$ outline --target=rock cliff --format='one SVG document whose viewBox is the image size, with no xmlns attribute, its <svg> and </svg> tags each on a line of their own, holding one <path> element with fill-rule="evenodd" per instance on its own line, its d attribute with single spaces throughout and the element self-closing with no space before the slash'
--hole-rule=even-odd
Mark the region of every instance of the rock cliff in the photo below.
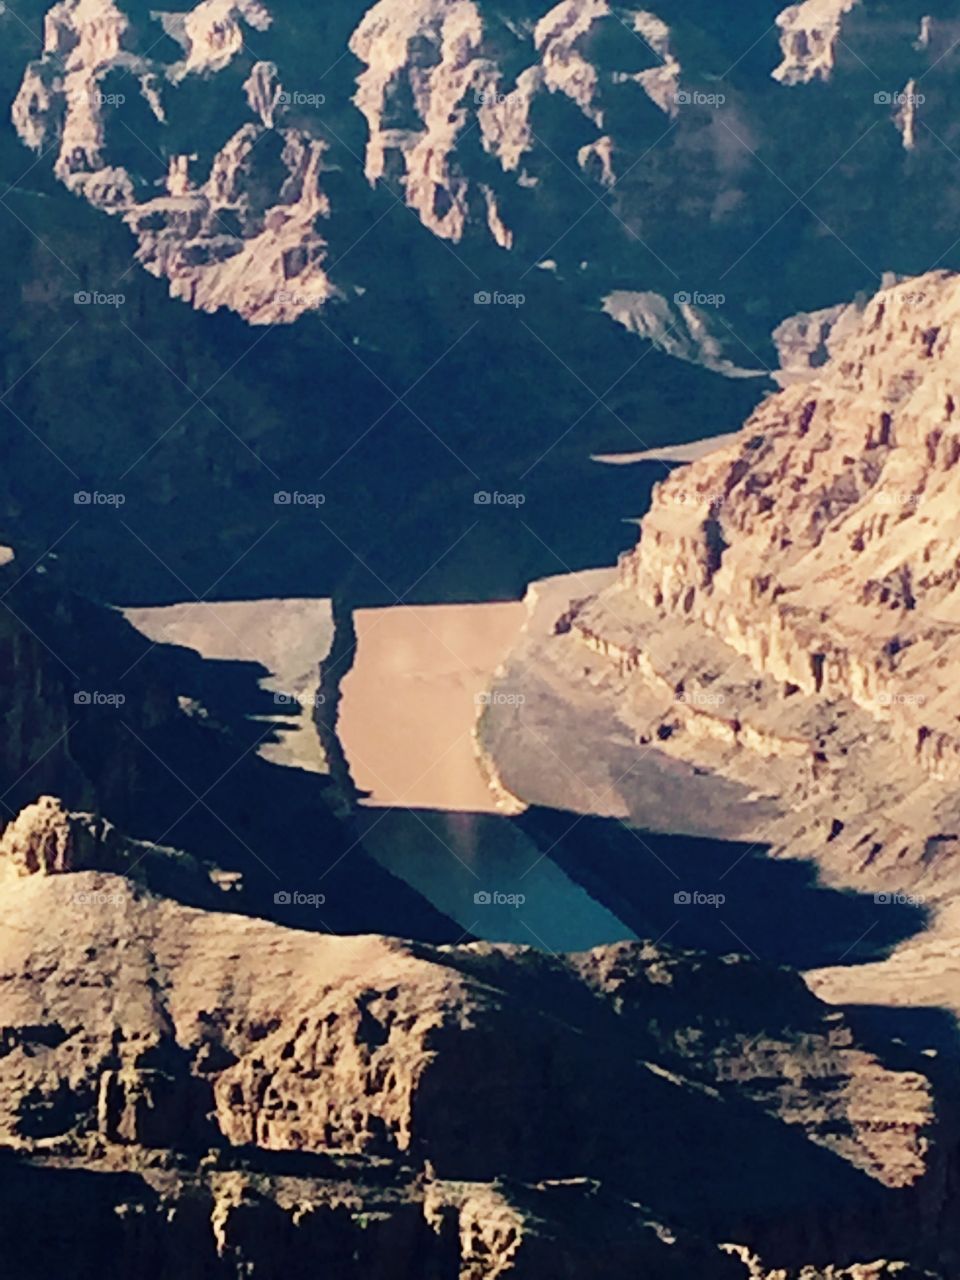
<svg viewBox="0 0 960 1280">
<path fill-rule="evenodd" d="M 621 564 L 621 586 L 651 607 L 694 620 L 749 662 L 754 671 L 804 695 L 848 700 L 881 726 L 890 729 L 917 765 L 936 778 L 954 780 L 960 759 L 950 688 L 957 658 L 957 469 L 955 345 L 960 339 L 960 284 L 944 272 L 881 290 L 862 311 L 856 329 L 831 343 L 829 358 L 807 381 L 765 401 L 734 443 L 659 485 L 637 549 Z"/>
<path fill-rule="evenodd" d="M 598 587 L 560 579 L 535 604 L 525 640 L 500 682 L 505 691 L 527 690 L 527 716 L 488 710 L 479 735 L 504 787 L 521 799 L 631 817 L 639 827 L 741 838 L 780 857 L 812 859 L 829 884 L 874 893 L 880 913 L 897 902 L 928 913 L 919 938 L 885 963 L 874 920 L 848 950 L 877 961 L 861 974 L 836 970 L 815 980 L 819 990 L 881 1004 L 960 1007 L 952 957 L 956 954 L 960 752 L 953 693 L 960 662 L 958 631 L 960 439 L 957 435 L 956 343 L 960 340 L 960 280 L 948 272 L 887 284 L 868 300 L 800 319 L 779 331 L 785 356 L 784 389 L 764 400 L 738 435 L 658 484 L 637 545 Z M 518 765 L 532 705 L 538 705 L 539 731 L 571 764 L 583 784 L 550 799 Z M 654 797 L 633 777 L 641 762 L 666 784 Z M 593 747 L 571 757 L 568 729 L 574 721 Z M 609 727 L 602 748 L 597 726 L 605 713 Z"/>
<path fill-rule="evenodd" d="M 54 1204 L 72 1183 L 90 1220 L 113 1215 L 117 1273 L 150 1248 L 145 1274 L 159 1276 L 190 1247 L 203 1259 L 196 1274 L 272 1276 L 320 1251 L 343 1251 L 343 1275 L 467 1277 L 632 1276 L 640 1258 L 654 1276 L 701 1275 L 716 1280 L 810 1266 L 903 1248 L 920 1205 L 926 1226 L 911 1255 L 941 1255 L 954 1230 L 938 1208 L 952 1171 L 951 1120 L 936 1073 L 903 1050 L 876 1056 L 794 976 L 737 957 L 713 960 L 651 944 L 625 944 L 565 958 L 489 943 L 443 949 L 374 937 L 326 937 L 184 907 L 137 889 L 121 876 L 85 871 L 25 875 L 19 849 L 45 841 L 50 826 L 47 804 L 23 815 L 0 851 L 0 875 L 15 861 L 0 904 L 0 1134 L 18 1186 L 47 1185 Z M 0 1235 L 22 1250 L 22 1228 L 0 1214 Z M 742 1241 L 742 1252 L 723 1252 L 709 1241 Z M 609 1102 L 629 1095 L 628 1111 Z"/>
<path fill-rule="evenodd" d="M 776 18 L 784 60 L 772 73 L 774 78 L 787 85 L 805 84 L 817 78 L 828 79 L 834 67 L 837 47 L 840 42 L 844 16 L 860 5 L 860 0 L 801 0 L 803 2 L 787 7 Z"/>
<path fill-rule="evenodd" d="M 765 97 L 776 93 L 794 128 L 806 130 L 804 88 L 831 80 L 857 0 L 809 0 L 786 8 L 776 19 L 782 55 L 749 90 L 732 75 L 767 33 L 751 19 L 700 62 L 696 7 L 661 13 L 600 0 L 526 0 L 505 9 L 482 0 L 382 0 L 329 20 L 280 12 L 258 0 L 206 0 L 183 12 L 140 12 L 127 0 L 59 0 L 45 13 L 42 51 L 26 67 L 11 112 L 19 138 L 41 158 L 53 154 L 55 176 L 73 193 L 125 222 L 137 240 L 137 261 L 198 310 L 232 309 L 254 325 L 288 324 L 336 299 L 353 299 L 377 282 L 353 250 L 384 222 L 394 203 L 403 203 L 432 235 L 456 245 L 469 240 L 477 261 L 498 269 L 499 257 L 487 251 L 566 252 L 566 239 L 593 206 L 579 207 L 582 190 L 607 206 L 642 258 L 613 253 L 594 295 L 678 281 L 679 252 L 649 249 L 665 213 L 702 232 L 687 189 L 694 176 L 713 223 L 723 228 L 749 201 L 743 173 L 765 133 Z M 918 123 L 918 102 L 929 100 L 935 127 L 935 80 L 920 81 L 943 62 L 949 31 L 918 15 L 884 32 L 884 65 L 896 68 L 879 107 L 854 82 L 837 97 L 863 137 L 885 116 L 910 152 L 930 143 Z M 569 264 L 580 272 L 592 265 L 581 257 Z M 807 177 L 783 178 L 789 189 Z M 310 47 L 312 69 L 300 57 Z"/>
</svg>

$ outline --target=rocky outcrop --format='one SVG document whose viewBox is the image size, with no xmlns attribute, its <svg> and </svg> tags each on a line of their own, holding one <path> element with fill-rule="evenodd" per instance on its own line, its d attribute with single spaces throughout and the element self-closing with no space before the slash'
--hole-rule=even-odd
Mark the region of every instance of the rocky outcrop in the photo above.
<svg viewBox="0 0 960 1280">
<path fill-rule="evenodd" d="M 374 287 L 359 247 L 376 228 L 383 237 L 393 195 L 435 236 L 454 245 L 469 242 L 487 271 L 486 248 L 553 256 L 574 249 L 581 186 L 607 207 L 643 255 L 625 260 L 617 238 L 593 297 L 619 296 L 635 280 L 639 299 L 679 282 L 674 264 L 691 258 L 689 236 L 702 234 L 701 215 L 722 234 L 743 218 L 745 194 L 740 175 L 771 122 L 751 111 L 751 96 L 714 66 L 693 64 L 695 13 L 637 9 L 607 0 L 529 0 L 506 11 L 484 0 L 379 0 L 331 24 L 289 19 L 260 0 L 205 0 L 184 11 L 139 13 L 127 0 L 60 0 L 46 13 L 42 55 L 27 65 L 11 114 L 24 145 L 54 159 L 54 173 L 67 188 L 102 211 L 122 217 L 137 238 L 139 263 L 200 311 L 233 310 L 253 324 L 288 324 L 337 299 L 354 298 Z M 805 0 L 778 15 L 783 61 L 772 74 L 784 87 L 830 79 L 847 17 L 858 0 Z M 936 83 L 922 78 L 946 59 L 948 32 L 927 21 L 891 35 L 896 82 L 879 95 L 908 152 L 921 140 L 918 85 L 931 95 L 931 127 L 939 133 Z M 692 313 L 679 317 L 671 354 L 701 353 L 708 368 L 753 367 L 755 305 L 724 328 Z M 830 112 L 850 117 L 861 141 L 877 122 L 878 104 L 842 87 Z M 765 197 L 752 214 L 758 233 L 731 265 L 725 242 L 720 267 L 703 275 L 726 277 L 785 215 Z M 765 37 L 748 15 L 730 26 L 730 74 Z M 811 189 L 827 175 L 783 174 L 791 190 Z M 580 255 L 564 266 L 580 272 L 599 266 Z M 774 90 L 798 111 L 809 110 L 801 97 Z M 663 223 L 676 220 L 681 239 L 663 234 Z M 303 67 L 325 67 L 303 85 Z M 332 29 L 341 47 L 325 48 Z"/>
<path fill-rule="evenodd" d="M 133 80 L 162 139 L 179 92 L 189 81 L 221 73 L 247 52 L 243 33 L 268 31 L 274 20 L 260 0 L 206 0 L 184 13 L 154 12 L 152 21 L 183 49 L 180 61 L 164 62 L 152 52 L 161 40 L 135 23 L 116 0 L 61 0 L 46 15 L 43 55 L 27 67 L 13 110 L 13 122 L 24 143 L 37 152 L 56 150 L 55 173 L 68 188 L 105 212 L 121 215 L 139 240 L 138 259 L 152 274 L 169 280 L 172 294 L 205 311 L 228 307 L 255 324 L 288 323 L 339 295 L 322 268 L 328 248 L 316 225 L 332 212 L 320 184 L 327 145 L 303 118 L 324 101 L 324 94 L 285 93 L 275 63 L 254 62 L 244 89 L 258 122 L 245 124 L 203 166 L 197 156 L 210 150 L 208 138 L 191 153 L 132 133 L 124 118 L 125 93 L 112 88 Z M 434 234 L 457 243 L 471 226 L 482 227 L 503 250 L 513 248 L 513 235 L 501 193 L 464 163 L 458 149 L 472 130 L 499 170 L 524 187 L 538 182 L 523 170 L 524 157 L 540 147 L 530 122 L 534 101 L 541 95 L 563 95 L 595 129 L 595 141 L 580 148 L 580 164 L 590 174 L 600 161 L 602 183 L 614 182 L 612 141 L 603 131 L 604 99 L 618 84 L 637 83 L 660 110 L 675 115 L 681 72 L 666 24 L 652 12 L 622 10 L 604 0 L 565 0 L 526 25 L 488 14 L 473 0 L 404 4 L 379 0 L 358 24 L 348 47 L 366 68 L 358 76 L 355 103 L 369 125 L 364 171 L 371 185 L 398 177 L 407 204 Z M 587 46 L 603 23 L 625 24 L 650 51 L 657 65 L 636 73 L 594 63 Z M 155 196 L 146 156 L 142 170 L 112 159 L 132 135 L 152 154 L 169 154 L 164 194 Z"/>
<path fill-rule="evenodd" d="M 652 292 L 617 291 L 603 300 L 604 311 L 630 332 L 649 341 L 667 354 L 690 363 L 697 364 L 728 377 L 766 377 L 767 370 L 744 366 L 739 361 L 745 356 L 750 359 L 750 354 L 716 315 L 724 300 L 722 295 L 704 295 L 703 305 L 696 302 L 699 296 L 682 291 L 676 294 L 672 303 L 662 296 Z"/>
<path fill-rule="evenodd" d="M 817 79 L 828 80 L 834 68 L 837 46 L 840 41 L 844 16 L 858 6 L 861 0 L 803 0 L 781 11 L 776 21 L 781 33 L 780 38 L 783 60 L 773 73 L 774 78 L 788 85 L 805 84 Z"/>
<path fill-rule="evenodd" d="M 919 912 L 918 937 L 888 955 L 876 942 L 882 915 L 866 921 L 841 951 L 874 961 L 862 971 L 839 965 L 814 981 L 832 1000 L 901 1008 L 914 998 L 925 1008 L 959 1010 L 956 981 L 960 745 L 952 692 L 960 659 L 957 647 L 960 448 L 956 435 L 955 347 L 960 333 L 960 280 L 936 271 L 914 280 L 887 281 L 873 298 L 797 319 L 779 330 L 785 388 L 763 401 L 737 437 L 673 472 L 655 488 L 636 549 L 623 555 L 614 574 L 591 590 L 580 575 L 548 584 L 549 608 L 533 599 L 527 632 L 496 684 L 498 693 L 525 697 L 526 715 L 509 715 L 502 695 L 485 712 L 479 735 L 501 785 L 530 805 L 562 804 L 583 814 L 620 817 L 643 829 L 742 840 L 779 858 L 812 859 L 829 885 L 873 893 L 881 912 L 894 902 Z M 558 784 L 552 761 L 568 765 Z"/>
<path fill-rule="evenodd" d="M 784 390 L 763 402 L 737 439 L 677 472 L 656 488 L 636 551 L 621 557 L 616 585 L 568 610 L 553 646 L 559 658 L 564 634 L 615 664 L 622 690 L 617 713 L 641 742 L 696 762 L 706 741 L 735 751 L 712 766 L 748 781 L 750 767 L 737 764 L 744 752 L 774 762 L 766 783 L 787 809 L 807 815 L 792 831 L 801 848 L 818 852 L 813 832 L 831 833 L 829 859 L 848 858 L 846 876 L 865 858 L 870 874 L 922 875 L 932 839 L 944 856 L 953 822 L 952 786 L 960 772 L 960 749 L 950 692 L 955 665 L 957 463 L 960 453 L 954 434 L 953 350 L 960 299 L 956 277 L 938 272 L 916 280 L 887 284 L 871 301 L 800 318 L 777 331 L 785 357 Z M 805 762 L 805 774 L 777 773 L 792 757 Z M 915 795 L 928 782 L 932 787 L 925 810 L 918 810 Z M 792 844 L 782 829 L 775 841 Z M 878 819 L 879 795 L 888 797 Z M 904 861 L 904 840 L 914 855 Z"/>
<path fill-rule="evenodd" d="M 633 79 L 664 112 L 674 114 L 681 71 L 665 24 L 652 13 L 623 11 L 604 0 L 563 0 L 533 24 L 532 38 L 519 26 L 488 15 L 474 0 L 409 5 L 392 0 L 378 0 L 351 38 L 351 50 L 368 68 L 359 75 L 356 102 L 371 129 L 366 151 L 366 175 L 373 184 L 398 170 L 408 204 L 431 231 L 444 238 L 460 242 L 470 222 L 482 223 L 481 198 L 492 199 L 494 194 L 472 180 L 458 153 L 460 140 L 476 127 L 483 148 L 496 159 L 505 173 L 516 173 L 523 182 L 523 158 L 539 147 L 530 122 L 534 100 L 543 93 L 564 95 L 598 131 L 596 141 L 580 150 L 580 165 L 590 171 L 596 156 L 604 162 L 604 182 L 613 182 L 609 139 L 602 135 L 604 89 Z M 585 50 L 590 37 L 605 20 L 622 22 L 649 46 L 659 65 L 634 75 L 596 65 Z M 503 45 L 512 46 L 512 59 L 526 57 L 530 63 L 510 80 L 504 70 Z M 489 230 L 500 247 L 510 249 L 513 238 L 498 215 Z"/>
<path fill-rule="evenodd" d="M 167 181 L 167 193 L 124 210 L 124 219 L 139 241 L 136 257 L 151 274 L 169 280 L 171 295 L 188 301 L 198 310 L 213 312 L 224 306 L 240 312 L 251 325 L 287 324 L 338 295 L 323 268 L 328 245 L 317 229 L 318 221 L 329 214 L 329 203 L 320 186 L 326 145 L 296 130 L 280 129 L 271 133 L 266 126 L 246 124 L 215 157 L 208 179 L 194 184 L 188 157 L 173 157 Z M 271 119 L 283 92 L 255 69 L 249 85 L 250 98 Z M 265 174 L 279 165 L 286 175 L 274 201 L 265 209 L 258 206 Z"/>
<path fill-rule="evenodd" d="M 183 12 L 157 12 L 155 17 L 161 24 L 165 33 L 181 45 L 184 55 L 183 61 L 169 66 L 166 75 L 174 83 L 191 74 L 222 71 L 243 49 L 245 26 L 258 31 L 267 30 L 273 21 L 269 9 L 258 0 L 201 0 L 194 9 Z"/>
<path fill-rule="evenodd" d="M 149 183 L 136 172 L 111 161 L 111 149 L 132 133 L 122 118 L 126 95 L 113 87 L 133 78 L 159 127 L 167 124 L 166 96 L 188 78 L 224 70 L 244 50 L 244 25 L 265 31 L 272 19 L 258 0 L 206 0 L 185 14 L 155 13 L 152 19 L 184 48 L 184 60 L 169 65 L 149 56 L 158 39 L 148 39 L 113 0 L 62 0 L 46 15 L 43 56 L 29 65 L 13 108 L 13 123 L 26 145 L 39 152 L 56 148 L 55 174 L 68 188 L 103 211 L 121 216 L 138 240 L 137 258 L 150 273 L 170 281 L 170 292 L 204 311 L 232 308 L 254 324 L 287 323 L 338 295 L 323 269 L 327 246 L 316 226 L 330 211 L 320 185 L 326 144 L 299 128 L 284 127 L 282 118 L 292 109 L 272 63 L 255 63 L 245 86 L 247 100 L 260 121 L 243 125 L 214 156 L 206 176 L 196 173 L 197 157 L 183 152 L 170 155 L 164 195 L 152 196 Z"/>
<path fill-rule="evenodd" d="M 97 865 L 102 852 L 101 834 L 91 819 L 69 814 L 57 798 L 43 795 L 36 804 L 26 808 L 6 827 L 0 840 L 0 862 L 12 866 L 19 875 L 49 875 L 89 869 Z"/>
<path fill-rule="evenodd" d="M 377 1171 L 397 1188 L 393 1207 L 373 1214 L 386 1230 L 438 1235 L 462 1269 L 436 1273 L 493 1279 L 511 1262 L 531 1275 L 627 1276 L 647 1249 L 655 1275 L 685 1275 L 695 1256 L 708 1277 L 742 1274 L 702 1239 L 736 1238 L 773 1264 L 816 1263 L 814 1252 L 865 1248 L 859 1221 L 869 1223 L 871 1242 L 895 1245 L 900 1217 L 919 1199 L 926 1207 L 925 1239 L 912 1247 L 936 1254 L 950 1225 L 937 1217 L 936 1198 L 950 1168 L 950 1140 L 935 1081 L 917 1059 L 890 1066 L 857 1044 L 849 1025 L 810 995 L 799 979 L 741 958 L 713 960 L 648 944 L 623 944 L 564 959 L 508 946 L 431 947 L 374 937 L 334 938 L 178 906 L 137 890 L 119 876 L 77 872 L 10 882 L 0 905 L 0 1136 L 26 1160 L 51 1159 L 66 1167 L 134 1171 L 178 1206 L 199 1195 L 220 1253 L 236 1248 L 239 1231 L 292 1231 L 285 1204 L 325 1204 L 315 1177 L 366 1216 Z M 301 1179 L 292 1198 L 270 1170 Z M 630 1096 L 629 1112 L 599 1101 Z"/>
<path fill-rule="evenodd" d="M 637 551 L 621 564 L 622 582 L 648 604 L 692 617 L 762 672 L 809 695 L 848 698 L 877 721 L 892 726 L 906 748 L 930 775 L 945 779 L 960 776 L 960 739 L 953 735 L 949 674 L 954 663 L 953 615 L 958 577 L 954 547 L 958 447 L 954 441 L 953 345 L 960 299 L 956 279 L 942 272 L 881 290 L 867 306 L 856 329 L 831 344 L 830 358 L 812 382 L 791 387 L 762 404 L 735 445 L 679 473 L 659 487 Z"/>
</svg>

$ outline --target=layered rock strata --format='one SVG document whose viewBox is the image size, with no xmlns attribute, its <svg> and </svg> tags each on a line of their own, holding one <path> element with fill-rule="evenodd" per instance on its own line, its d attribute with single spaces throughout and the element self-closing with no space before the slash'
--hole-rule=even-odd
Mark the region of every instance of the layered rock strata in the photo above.
<svg viewBox="0 0 960 1280">
<path fill-rule="evenodd" d="M 143 1238 L 177 1256 L 188 1221 L 201 1254 L 250 1263 L 245 1275 L 274 1275 L 258 1237 L 298 1266 L 308 1250 L 340 1240 L 348 1259 L 389 1235 L 400 1254 L 363 1273 L 394 1277 L 421 1250 L 431 1275 L 489 1280 L 515 1265 L 523 1275 L 627 1276 L 648 1255 L 651 1276 L 746 1277 L 748 1254 L 792 1269 L 897 1248 L 901 1227 L 922 1209 L 925 1235 L 911 1250 L 935 1258 L 949 1245 L 951 1226 L 938 1209 L 952 1175 L 950 1121 L 933 1068 L 902 1050 L 882 1058 L 860 1046 L 845 1019 L 812 997 L 798 978 L 735 956 L 717 961 L 651 944 L 622 944 L 563 959 L 508 946 L 433 947 L 374 937 L 335 938 L 187 908 L 138 890 L 120 875 L 68 870 L 65 857 L 52 874 L 17 875 L 6 884 L 0 911 L 0 968 L 4 974 L 0 1040 L 0 1140 L 28 1178 L 55 1188 L 81 1169 L 127 1177 L 99 1182 L 108 1206 L 88 1188 L 90 1209 L 118 1215 L 117 1246 L 128 1261 Z M 22 816 L 0 853 L 4 862 L 48 831 L 47 806 Z M 743 1255 L 725 1254 L 705 1240 L 742 1240 Z M 602 1097 L 630 1097 L 630 1109 L 604 1107 Z"/>
<path fill-rule="evenodd" d="M 877 893 L 879 909 L 894 901 L 928 912 L 930 931 L 885 965 L 870 940 L 849 939 L 853 952 L 878 961 L 867 973 L 831 971 L 820 982 L 838 1001 L 848 989 L 878 1004 L 910 1004 L 901 976 L 915 972 L 920 1003 L 960 1009 L 955 976 L 956 914 L 952 907 L 960 880 L 960 742 L 953 693 L 960 664 L 960 525 L 957 345 L 960 340 L 960 280 L 944 271 L 886 285 L 871 300 L 805 318 L 779 335 L 792 376 L 756 410 L 737 437 L 672 474 L 657 487 L 637 545 L 605 580 L 578 575 L 535 592 L 526 636 L 497 687 L 526 697 L 524 714 L 489 708 L 479 734 L 504 786 L 524 801 L 622 817 L 656 830 L 725 836 L 767 846 L 773 855 L 814 860 L 830 884 Z M 559 784 L 521 762 L 537 739 L 568 766 Z"/>
</svg>

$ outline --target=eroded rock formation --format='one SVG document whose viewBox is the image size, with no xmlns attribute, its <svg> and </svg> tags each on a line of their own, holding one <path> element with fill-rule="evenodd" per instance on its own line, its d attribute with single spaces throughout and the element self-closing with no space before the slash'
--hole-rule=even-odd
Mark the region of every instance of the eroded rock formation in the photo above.
<svg viewBox="0 0 960 1280">
<path fill-rule="evenodd" d="M 553 581 L 532 595 L 528 632 L 498 686 L 502 692 L 523 692 L 540 725 L 556 724 L 551 750 L 572 763 L 561 794 L 523 767 L 525 716 L 487 709 L 478 735 L 503 787 L 527 803 L 561 803 L 584 812 L 629 817 L 639 826 L 748 840 L 778 856 L 813 859 L 830 884 L 877 893 L 879 906 L 898 900 L 927 913 L 926 926 L 888 960 L 864 943 L 867 969 L 818 973 L 813 985 L 840 1001 L 960 1009 L 956 975 L 960 746 L 953 695 L 960 663 L 957 635 L 960 482 L 956 371 L 960 321 L 960 280 L 945 271 L 887 284 L 872 299 L 797 319 L 777 333 L 785 358 L 784 389 L 764 400 L 736 437 L 658 483 L 637 546 L 597 588 L 574 579 Z M 641 766 L 664 780 L 655 799 L 632 774 Z"/>
<path fill-rule="evenodd" d="M 342 1239 L 346 1259 L 387 1234 L 396 1254 L 359 1273 L 397 1277 L 418 1252 L 427 1260 L 420 1274 L 490 1280 L 499 1275 L 629 1277 L 643 1258 L 657 1276 L 746 1277 L 750 1253 L 793 1269 L 821 1254 L 896 1247 L 901 1215 L 925 1205 L 926 1234 L 915 1250 L 937 1252 L 952 1229 L 937 1207 L 951 1175 L 951 1145 L 934 1078 L 906 1055 L 890 1066 L 857 1044 L 850 1028 L 791 976 L 741 958 L 712 960 L 650 944 L 625 944 L 563 959 L 505 945 L 438 948 L 373 937 L 325 937 L 183 907 L 146 894 L 118 875 L 81 872 L 20 877 L 7 885 L 0 908 L 0 1134 L 29 1179 L 68 1183 L 68 1171 L 126 1172 L 120 1209 L 117 1247 L 128 1262 L 145 1234 L 161 1258 L 179 1255 L 183 1222 L 191 1220 L 201 1255 L 247 1261 L 249 1275 L 273 1275 L 266 1245 L 297 1266 L 320 1240 Z M 724 1254 L 708 1240 L 743 1240 L 743 1255 Z M 606 1100 L 630 1097 L 627 1110 Z"/>
<path fill-rule="evenodd" d="M 24 142 L 38 153 L 56 149 L 55 173 L 69 189 L 103 211 L 122 217 L 138 239 L 137 259 L 154 275 L 170 280 L 171 294 L 206 312 L 229 306 L 254 324 L 287 323 L 337 295 L 323 268 L 327 247 L 317 225 L 330 211 L 321 187 L 325 143 L 282 121 L 291 108 L 272 63 L 255 63 L 244 88 L 257 122 L 244 124 L 214 156 L 206 175 L 195 173 L 198 157 L 185 153 L 170 154 L 164 195 L 155 196 L 146 177 L 111 160 L 111 148 L 131 136 L 144 147 L 144 172 L 149 171 L 152 148 L 122 120 L 128 84 L 136 85 L 159 127 L 167 124 L 166 97 L 187 79 L 223 71 L 244 49 L 244 28 L 266 30 L 273 19 L 257 0 L 207 0 L 185 14 L 154 13 L 153 20 L 184 49 L 183 60 L 168 64 L 149 54 L 160 41 L 147 37 L 113 0 L 62 0 L 46 14 L 43 57 L 29 65 L 13 108 L 13 122 Z"/>
<path fill-rule="evenodd" d="M 781 33 L 780 38 L 784 61 L 773 72 L 774 78 L 788 85 L 803 84 L 816 79 L 828 79 L 833 71 L 844 16 L 859 5 L 860 0 L 803 0 L 782 11 L 776 21 Z"/>
</svg>

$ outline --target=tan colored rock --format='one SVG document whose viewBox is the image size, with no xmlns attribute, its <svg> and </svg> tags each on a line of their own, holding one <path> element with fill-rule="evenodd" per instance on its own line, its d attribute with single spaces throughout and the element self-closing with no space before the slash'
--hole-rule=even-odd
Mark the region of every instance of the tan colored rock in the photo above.
<svg viewBox="0 0 960 1280">
<path fill-rule="evenodd" d="M 840 40 L 843 18 L 859 4 L 861 0 L 803 0 L 781 11 L 776 21 L 781 33 L 782 62 L 772 73 L 774 78 L 788 85 L 805 84 L 817 79 L 829 79 L 834 67 L 837 45 Z"/>
<path fill-rule="evenodd" d="M 0 905 L 0 971 L 4 976 L 0 1021 L 31 1036 L 30 1028 L 62 1028 L 44 1052 L 0 1055 L 0 1129 L 10 1141 L 25 1110 L 57 1099 L 69 1131 L 100 1131 L 109 1141 L 173 1146 L 177 1136 L 201 1133 L 209 1117 L 228 1145 L 278 1151 L 341 1151 L 433 1162 L 441 1174 L 463 1176 L 586 1164 L 613 1160 L 623 1116 L 612 1130 L 599 1120 L 577 1080 L 597 1066 L 538 1001 L 538 985 L 567 991 L 566 1003 L 587 1016 L 597 1000 L 616 1005 L 604 1068 L 639 1092 L 659 1089 L 645 1068 L 619 1061 L 618 1035 L 673 1070 L 755 1097 L 763 1109 L 804 1127 L 811 1137 L 889 1186 L 909 1185 L 924 1174 L 925 1160 L 918 1137 L 932 1122 L 932 1098 L 921 1075 L 886 1071 L 825 1016 L 798 981 L 741 960 L 736 967 L 627 943 L 563 961 L 511 946 L 436 948 L 377 938 L 338 938 L 299 932 L 245 917 L 197 911 L 135 891 L 121 876 L 81 873 L 11 881 Z M 735 1031 L 743 983 L 780 1000 L 808 1028 L 796 1042 L 783 1033 L 762 1040 Z M 709 1055 L 676 1053 L 672 1038 L 647 1040 L 649 1019 L 684 1022 L 707 994 L 720 1019 Z M 872 1135 L 872 1107 L 897 1106 L 901 1127 L 878 1145 Z M 810 1098 L 794 1082 L 815 1076 L 824 1082 Z M 551 1118 L 559 1104 L 567 1117 L 557 1132 Z"/>
<path fill-rule="evenodd" d="M 161 126 L 165 121 L 164 95 L 189 77 L 223 71 L 244 48 L 244 27 L 265 31 L 273 20 L 259 0 L 206 0 L 184 13 L 152 13 L 152 21 L 183 46 L 184 59 L 170 66 L 148 56 L 157 39 L 140 55 L 139 30 L 113 0 L 61 0 L 46 15 L 43 56 L 28 65 L 12 111 L 14 125 L 25 144 L 36 151 L 56 147 L 55 174 L 68 188 L 108 214 L 120 215 L 138 239 L 137 259 L 151 274 L 170 281 L 170 292 L 202 311 L 235 310 L 252 324 L 289 323 L 340 295 L 322 268 L 328 247 L 317 226 L 331 211 L 321 185 L 326 144 L 297 128 L 283 127 L 289 104 L 272 63 L 256 63 L 243 88 L 258 122 L 244 125 L 219 149 L 206 176 L 194 175 L 188 155 L 171 155 L 166 195 L 147 193 L 136 175 L 110 162 L 111 139 L 124 128 L 115 121 L 118 103 L 107 78 L 119 71 L 129 73 Z M 285 176 L 271 203 L 263 201 L 265 174 L 272 182 L 278 156 L 267 156 L 273 141 Z"/>
<path fill-rule="evenodd" d="M 19 875 L 50 875 L 82 870 L 95 865 L 99 843 L 96 831 L 89 819 L 67 813 L 57 798 L 43 795 L 36 803 L 23 810 L 5 829 L 0 840 L 0 862 L 8 862 Z"/>
<path fill-rule="evenodd" d="M 858 328 L 831 344 L 830 358 L 809 382 L 789 387 L 760 406 L 735 444 L 674 475 L 657 489 L 637 552 L 622 562 L 623 584 L 656 609 L 682 611 L 743 656 L 760 672 L 810 695 L 848 698 L 878 722 L 890 726 L 926 773 L 945 779 L 960 776 L 960 735 L 955 734 L 950 672 L 960 659 L 953 628 L 960 615 L 960 573 L 956 561 L 960 440 L 955 438 L 954 344 L 960 341 L 960 282 L 945 272 L 883 289 L 865 308 Z"/>
</svg>

